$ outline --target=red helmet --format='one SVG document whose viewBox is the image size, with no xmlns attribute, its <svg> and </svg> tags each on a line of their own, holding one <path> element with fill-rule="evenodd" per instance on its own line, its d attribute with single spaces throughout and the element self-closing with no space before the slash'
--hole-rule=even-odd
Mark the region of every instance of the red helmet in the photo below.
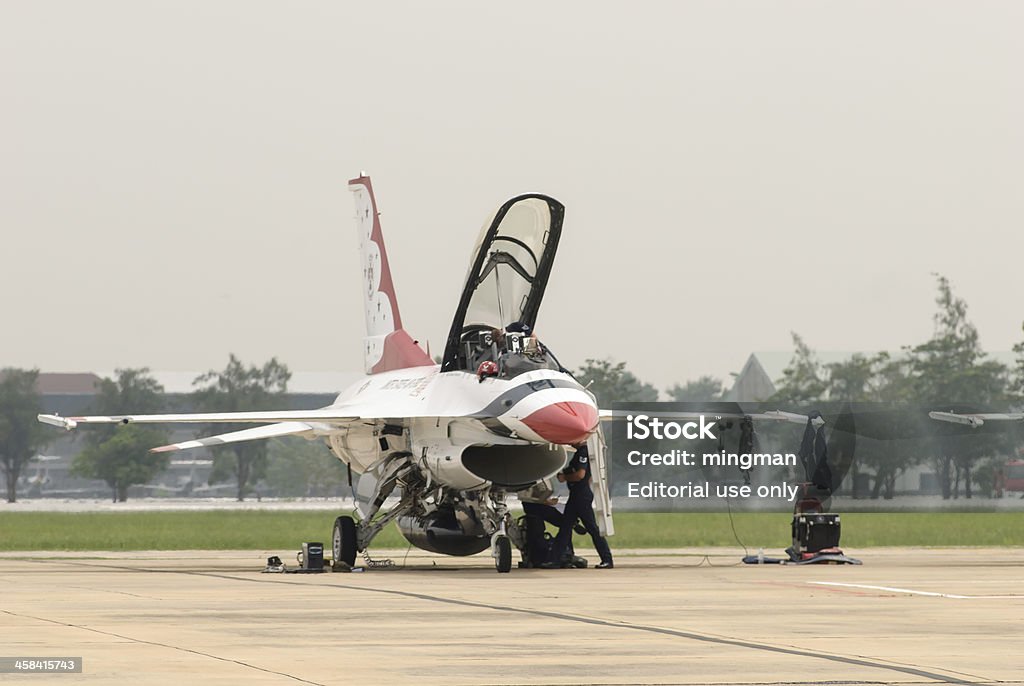
<svg viewBox="0 0 1024 686">
<path fill-rule="evenodd" d="M 488 360 L 480 363 L 480 364 L 477 370 L 477 374 L 480 380 L 486 377 L 493 377 L 498 375 L 499 369 L 497 364 L 493 361 Z"/>
</svg>

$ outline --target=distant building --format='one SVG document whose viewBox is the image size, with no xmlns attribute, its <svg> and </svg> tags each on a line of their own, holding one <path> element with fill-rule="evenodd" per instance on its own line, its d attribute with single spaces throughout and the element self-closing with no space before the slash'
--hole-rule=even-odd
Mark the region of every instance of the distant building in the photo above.
<svg viewBox="0 0 1024 686">
<path fill-rule="evenodd" d="M 40 395 L 62 396 L 69 395 L 91 395 L 95 393 L 101 380 L 99 376 L 93 373 L 58 373 L 40 372 L 37 377 L 35 389 Z M 6 377 L 5 371 L 0 370 L 0 382 Z"/>
<path fill-rule="evenodd" d="M 93 373 L 57 373 L 41 372 L 37 377 L 36 390 L 41 395 L 70 395 L 74 396 L 93 395 L 98 390 L 101 378 Z"/>
<path fill-rule="evenodd" d="M 723 394 L 722 400 L 740 402 L 753 402 L 765 400 L 775 394 L 776 388 L 772 380 L 757 357 L 757 353 L 752 353 L 748 358 L 741 372 L 735 376 L 733 386 Z"/>
</svg>

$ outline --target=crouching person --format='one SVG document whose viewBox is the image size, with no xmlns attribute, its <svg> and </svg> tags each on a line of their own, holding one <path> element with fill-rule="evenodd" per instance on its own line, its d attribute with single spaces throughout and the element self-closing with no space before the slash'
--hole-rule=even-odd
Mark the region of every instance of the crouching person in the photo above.
<svg viewBox="0 0 1024 686">
<path fill-rule="evenodd" d="M 524 510 L 524 522 L 526 546 L 522 567 L 541 567 L 549 558 L 554 540 L 546 531 L 546 524 L 551 524 L 560 530 L 564 519 L 563 513 L 554 506 L 558 503 L 558 498 L 554 497 L 550 483 L 545 480 L 531 488 L 518 494 Z M 587 567 L 587 561 L 575 556 L 571 541 L 558 560 L 561 567 Z M 583 532 L 579 526 L 576 531 Z"/>
</svg>

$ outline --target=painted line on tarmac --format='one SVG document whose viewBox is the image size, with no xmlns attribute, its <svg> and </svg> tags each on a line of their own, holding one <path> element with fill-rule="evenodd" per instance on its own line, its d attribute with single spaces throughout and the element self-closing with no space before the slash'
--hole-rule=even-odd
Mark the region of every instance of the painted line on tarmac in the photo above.
<svg viewBox="0 0 1024 686">
<path fill-rule="evenodd" d="M 125 640 L 134 643 L 166 648 L 209 658 L 224 662 L 236 664 L 240 666 L 267 673 L 287 677 L 296 681 L 314 686 L 326 686 L 322 684 L 308 680 L 286 673 L 261 667 L 239 660 L 227 658 L 197 650 L 159 642 L 141 639 L 95 628 L 48 618 L 13 612 L 5 609 L 0 611 L 7 615 L 35 620 L 39 621 L 82 630 Z"/>
<path fill-rule="evenodd" d="M 325 589 L 331 588 L 410 598 L 452 605 L 534 616 L 599 626 L 672 636 L 696 641 L 763 651 L 890 671 L 931 679 L 935 682 L 971 686 L 996 683 L 992 680 L 977 675 L 973 681 L 896 663 L 817 652 L 738 639 L 701 634 L 689 631 L 603 619 L 592 617 L 487 603 L 392 589 L 370 588 L 339 583 L 320 584 L 298 579 L 249 578 L 220 573 L 185 570 L 144 568 L 70 561 L 63 561 L 58 564 L 78 566 L 106 568 L 122 571 L 189 575 L 251 583 L 281 585 L 295 585 Z M 285 675 L 301 681 L 297 676 Z"/>
<path fill-rule="evenodd" d="M 239 577 L 233 575 L 190 571 L 141 569 L 138 571 L 164 572 L 195 575 L 243 582 L 311 586 L 323 589 L 333 588 L 404 597 L 459 606 L 513 613 L 634 631 L 672 636 L 698 641 L 817 659 L 902 673 L 930 679 L 936 682 L 972 686 L 990 681 L 972 681 L 908 666 L 879 662 L 868 659 L 843 656 L 759 643 L 732 638 L 718 637 L 669 628 L 615 621 L 591 617 L 479 602 L 401 590 L 372 588 L 337 583 L 319 584 L 298 580 L 276 580 L 272 579 Z"/>
<path fill-rule="evenodd" d="M 1024 595 L 962 595 L 892 587 L 873 585 L 823 581 L 812 581 L 807 584 L 835 587 L 854 588 L 933 597 L 939 597 L 953 599 L 1024 599 Z"/>
</svg>

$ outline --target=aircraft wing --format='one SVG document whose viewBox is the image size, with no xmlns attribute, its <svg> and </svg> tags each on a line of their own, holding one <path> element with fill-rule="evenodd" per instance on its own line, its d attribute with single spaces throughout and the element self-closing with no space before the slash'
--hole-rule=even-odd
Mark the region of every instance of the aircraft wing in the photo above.
<svg viewBox="0 0 1024 686">
<path fill-rule="evenodd" d="M 215 446 L 237 442 L 293 435 L 313 434 L 316 430 L 312 425 L 302 422 L 282 422 L 223 434 L 152 448 L 149 452 L 168 452 L 200 447 Z"/>
<path fill-rule="evenodd" d="M 241 412 L 134 415 L 62 417 L 58 415 L 44 414 L 38 415 L 38 420 L 43 423 L 71 430 L 82 424 L 174 423 L 259 423 L 264 424 L 284 422 L 307 422 L 334 424 L 343 424 L 367 418 L 337 409 L 326 408 L 315 410 Z"/>
<path fill-rule="evenodd" d="M 1024 413 L 964 413 L 933 411 L 928 414 L 933 419 L 953 423 L 966 425 L 976 428 L 981 426 L 987 421 L 1024 421 Z"/>
</svg>

